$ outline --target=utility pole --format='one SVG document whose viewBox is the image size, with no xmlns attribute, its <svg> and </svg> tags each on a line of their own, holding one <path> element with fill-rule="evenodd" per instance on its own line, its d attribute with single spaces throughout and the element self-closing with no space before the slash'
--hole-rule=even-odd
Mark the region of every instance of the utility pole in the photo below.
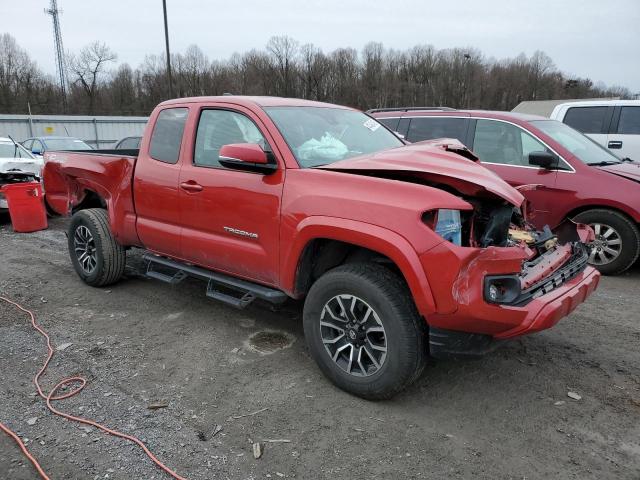
<svg viewBox="0 0 640 480">
<path fill-rule="evenodd" d="M 170 98 L 174 97 L 172 76 L 170 56 L 169 39 L 168 28 L 167 13 L 166 4 L 166 0 L 162 0 L 163 5 L 164 19 L 165 38 L 166 50 L 167 70 L 169 89 Z"/>
<path fill-rule="evenodd" d="M 56 59 L 56 68 L 59 79 L 60 86 L 63 104 L 63 111 L 66 111 L 66 94 L 67 86 L 66 65 L 64 57 L 64 51 L 61 34 L 59 15 L 62 11 L 57 8 L 57 0 L 50 0 L 50 5 L 48 9 L 45 9 L 45 13 L 52 17 L 54 34 L 54 40 Z M 165 23 L 166 21 L 166 14 L 165 16 Z"/>
</svg>

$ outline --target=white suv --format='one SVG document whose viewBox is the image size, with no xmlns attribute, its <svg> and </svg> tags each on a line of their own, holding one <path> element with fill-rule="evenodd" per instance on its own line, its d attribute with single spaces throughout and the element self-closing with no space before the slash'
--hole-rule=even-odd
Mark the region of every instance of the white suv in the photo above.
<svg viewBox="0 0 640 480">
<path fill-rule="evenodd" d="M 629 158 L 640 162 L 640 100 L 596 100 L 565 103 L 556 106 L 549 117 L 560 121 L 580 131 L 608 149 L 617 156 L 621 158 Z"/>
</svg>

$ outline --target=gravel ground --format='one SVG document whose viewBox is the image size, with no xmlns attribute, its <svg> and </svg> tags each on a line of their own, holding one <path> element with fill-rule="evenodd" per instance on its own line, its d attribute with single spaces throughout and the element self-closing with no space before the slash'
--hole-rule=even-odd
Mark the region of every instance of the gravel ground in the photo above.
<svg viewBox="0 0 640 480">
<path fill-rule="evenodd" d="M 42 384 L 49 389 L 61 378 L 79 373 L 88 379 L 88 386 L 77 396 L 56 404 L 62 411 L 89 417 L 141 438 L 162 461 L 188 479 L 254 479 L 265 478 L 350 479 L 355 478 L 640 479 L 640 300 L 639 295 L 640 265 L 624 276 L 603 279 L 599 291 L 554 329 L 514 341 L 481 360 L 469 362 L 432 362 L 414 386 L 390 402 L 367 402 L 337 390 L 320 373 L 304 348 L 299 305 L 293 304 L 277 312 L 259 304 L 241 312 L 205 298 L 203 283 L 188 280 L 174 287 L 140 277 L 140 252 L 131 252 L 126 280 L 105 290 L 86 287 L 74 273 L 67 256 L 64 219 L 54 219 L 49 230 L 32 234 L 14 234 L 4 217 L 0 221 L 0 293 L 33 309 L 56 345 L 72 344 L 57 353 Z M 44 359 L 46 345 L 28 324 L 26 316 L 0 302 L 0 373 L 0 421 L 17 431 L 53 479 L 159 479 L 170 478 L 154 466 L 137 446 L 50 414 L 42 400 L 35 396 L 32 378 Z M 38 476 L 10 438 L 0 433 L 0 479 L 34 479 Z M 252 442 L 264 442 L 263 457 L 254 460 Z M 153 403 L 165 403 L 167 408 L 147 409 Z M 567 397 L 568 391 L 580 394 L 580 401 Z"/>
</svg>

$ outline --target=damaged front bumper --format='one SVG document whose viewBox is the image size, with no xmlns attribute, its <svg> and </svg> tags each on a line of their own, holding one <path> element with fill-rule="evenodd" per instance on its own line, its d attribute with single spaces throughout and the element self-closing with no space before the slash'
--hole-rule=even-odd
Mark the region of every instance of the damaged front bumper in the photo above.
<svg viewBox="0 0 640 480">
<path fill-rule="evenodd" d="M 589 240 L 592 233 L 589 227 L 574 226 L 569 239 L 558 236 L 564 242 L 539 255 L 523 244 L 515 246 L 478 248 L 460 247 L 444 242 L 421 256 L 421 262 L 429 278 L 435 278 L 441 280 L 431 284 L 436 306 L 436 313 L 429 315 L 427 320 L 432 331 L 430 340 L 432 355 L 441 357 L 458 356 L 478 356 L 492 349 L 497 340 L 510 338 L 550 328 L 570 313 L 597 289 L 600 276 L 596 270 L 587 265 L 588 251 L 584 243 Z M 510 278 L 512 282 L 517 281 L 517 293 L 501 303 L 492 303 L 487 288 L 495 278 Z"/>
</svg>

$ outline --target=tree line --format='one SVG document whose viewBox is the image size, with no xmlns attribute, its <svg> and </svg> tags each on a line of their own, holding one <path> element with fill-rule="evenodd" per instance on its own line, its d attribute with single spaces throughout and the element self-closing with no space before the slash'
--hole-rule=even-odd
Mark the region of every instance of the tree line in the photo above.
<svg viewBox="0 0 640 480">
<path fill-rule="evenodd" d="M 430 45 L 418 45 L 405 50 L 390 49 L 377 42 L 368 43 L 361 51 L 351 48 L 340 48 L 327 53 L 312 44 L 300 44 L 290 37 L 278 36 L 270 39 L 264 49 L 254 49 L 223 60 L 210 60 L 196 44 L 188 47 L 185 52 L 171 54 L 174 97 L 232 94 L 286 96 L 337 103 L 362 109 L 405 106 L 440 106 L 502 110 L 510 110 L 522 100 L 609 97 L 631 98 L 628 88 L 596 85 L 588 78 L 569 77 L 561 72 L 543 51 L 501 60 L 485 57 L 479 50 L 472 48 L 437 49 Z M 9 33 L 0 36 L 0 113 L 27 113 L 29 106 L 33 114 L 148 115 L 157 103 L 170 98 L 165 55 L 149 55 L 135 69 L 126 63 L 117 65 L 117 54 L 102 42 L 91 43 L 77 52 L 67 53 L 67 95 L 64 100 L 56 78 L 43 72 Z"/>
</svg>

